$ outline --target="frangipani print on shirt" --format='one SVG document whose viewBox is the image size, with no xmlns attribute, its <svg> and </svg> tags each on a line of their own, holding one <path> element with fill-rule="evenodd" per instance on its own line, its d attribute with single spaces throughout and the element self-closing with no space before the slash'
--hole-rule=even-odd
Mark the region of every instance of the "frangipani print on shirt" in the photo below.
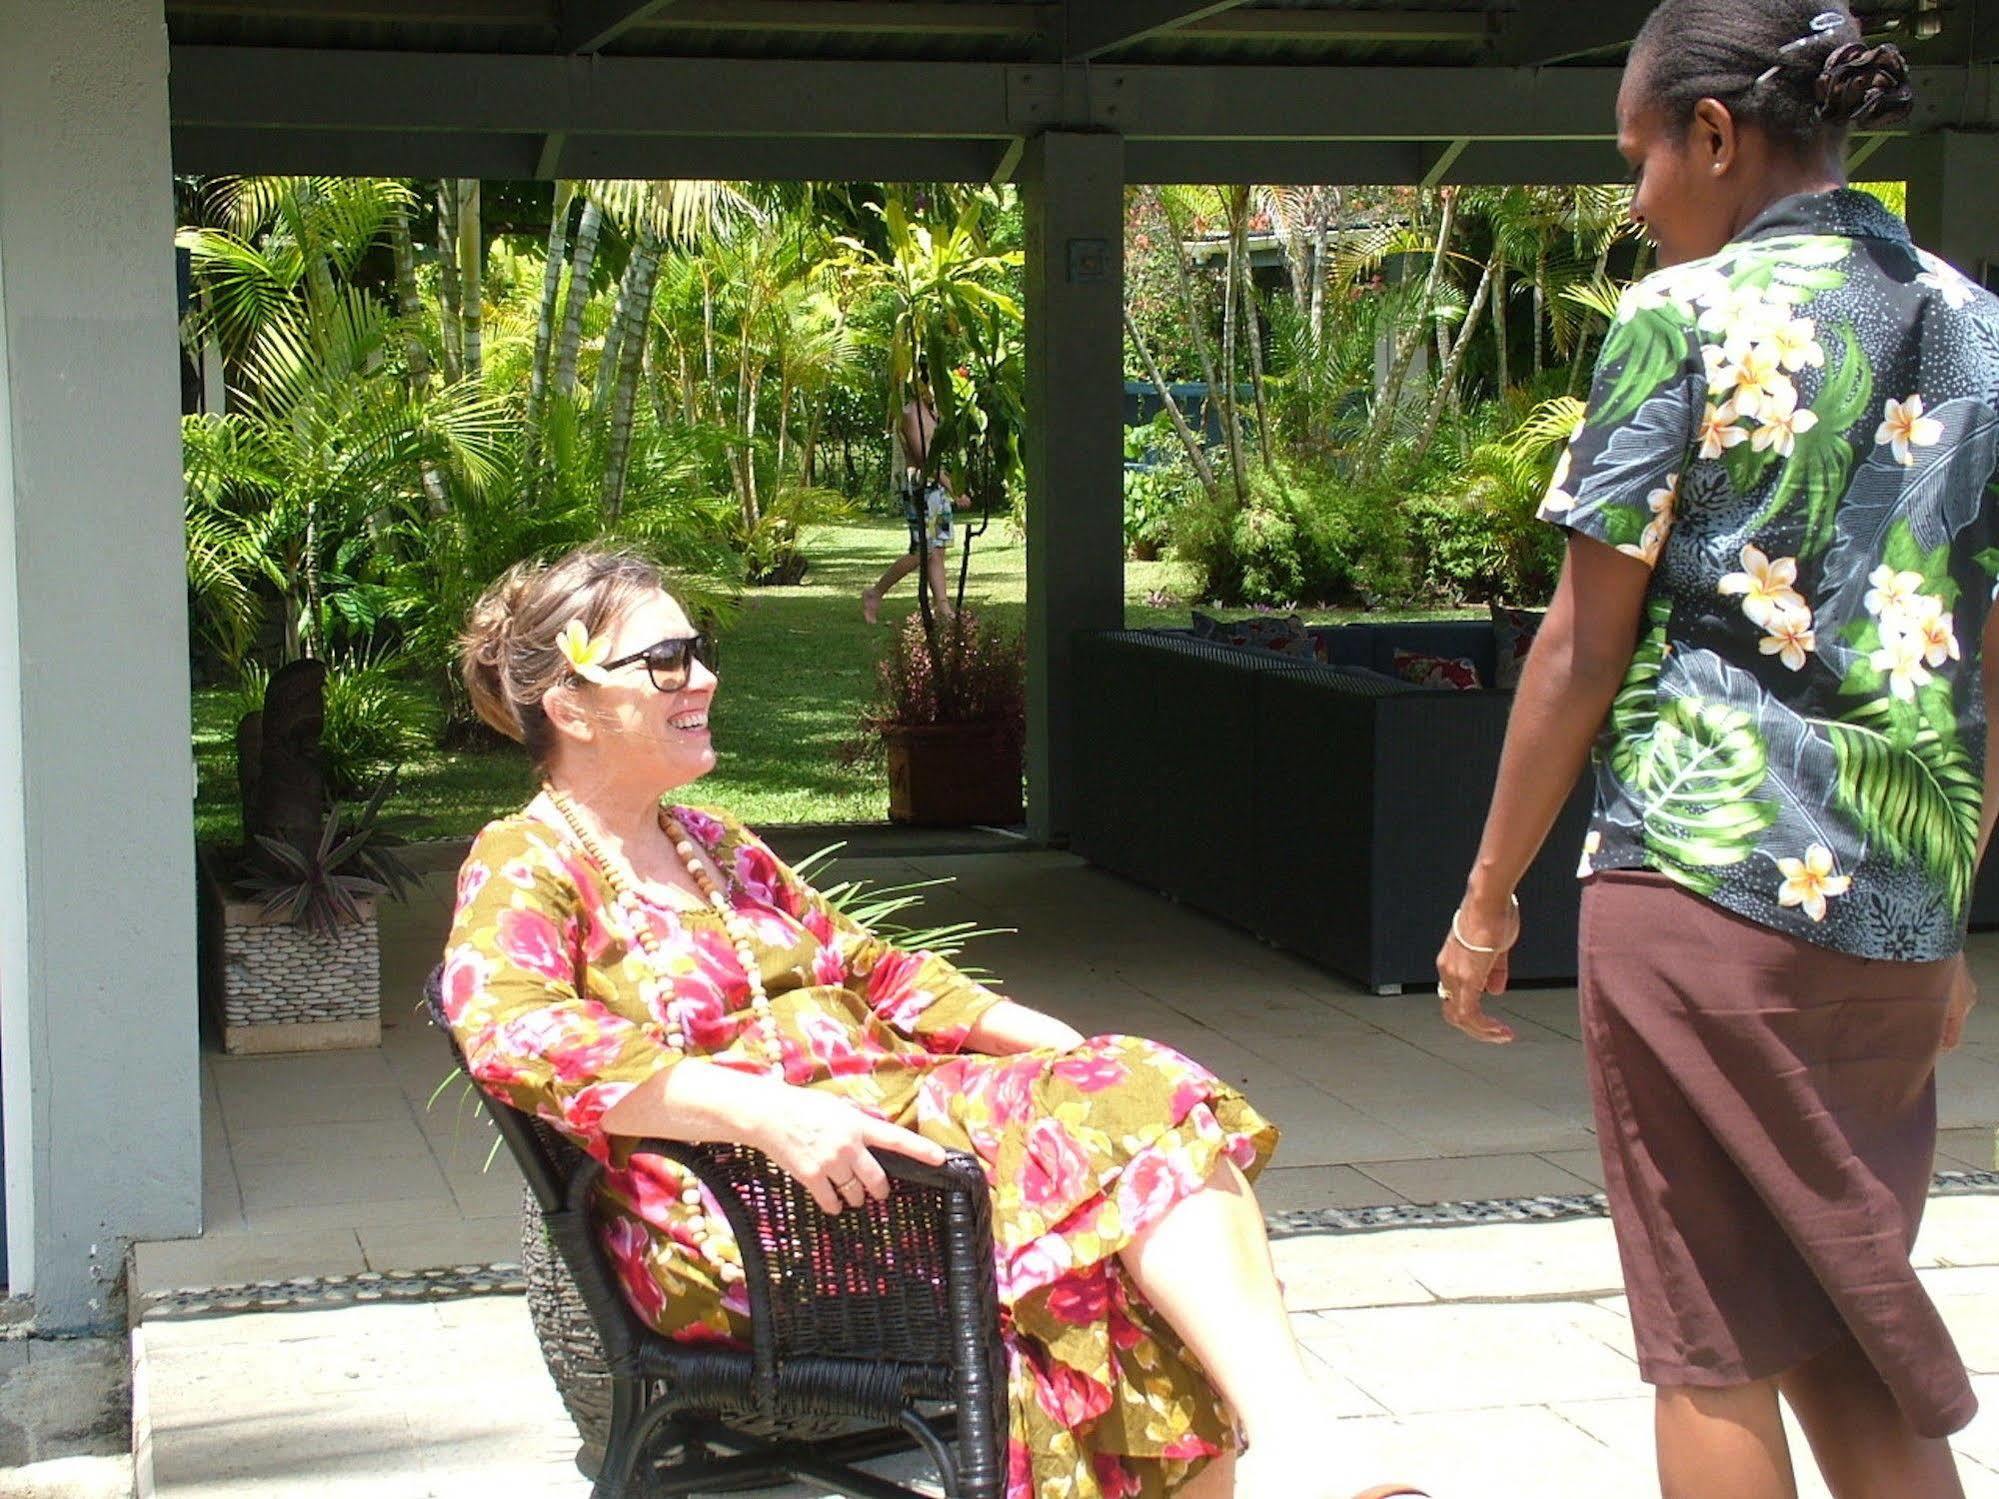
<svg viewBox="0 0 1999 1499">
<path fill-rule="evenodd" d="M 1906 960 L 1944 958 L 1960 947 L 1976 868 L 1985 731 L 1978 647 L 1999 571 L 1990 487 L 1999 453 L 1999 301 L 1911 243 L 1904 225 L 1870 196 L 1845 189 L 1779 201 L 1715 256 L 1656 272 L 1626 293 L 1602 353 L 1587 414 L 1561 460 L 1542 508 L 1543 518 L 1614 547 L 1653 568 L 1641 637 L 1596 749 L 1596 809 L 1582 870 L 1649 867 L 1757 922 L 1859 956 Z"/>
</svg>

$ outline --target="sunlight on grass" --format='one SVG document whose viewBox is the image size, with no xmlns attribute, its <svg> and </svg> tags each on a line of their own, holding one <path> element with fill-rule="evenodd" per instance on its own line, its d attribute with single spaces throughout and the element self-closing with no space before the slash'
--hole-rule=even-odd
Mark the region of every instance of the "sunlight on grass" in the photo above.
<svg viewBox="0 0 1999 1499">
<path fill-rule="evenodd" d="M 873 822 L 886 818 L 887 783 L 880 764 L 841 765 L 838 753 L 872 687 L 875 662 L 890 632 L 916 608 L 913 578 L 889 595 L 879 626 L 869 627 L 860 615 L 859 593 L 900 551 L 905 533 L 899 520 L 869 519 L 817 533 L 810 542 L 811 570 L 798 587 L 750 591 L 720 641 L 720 690 L 712 719 L 721 765 L 699 788 L 697 798 L 726 806 L 751 824 Z M 532 776 L 519 752 L 439 752 L 405 764 L 394 808 L 399 829 L 412 839 L 470 835 L 492 817 L 517 809 L 532 792 Z M 210 689 L 194 696 L 195 749 L 201 775 L 196 825 L 202 838 L 233 842 L 240 834 L 228 694 Z M 1025 628 L 1026 564 L 1023 540 L 996 523 L 975 547 L 966 601 L 1013 628 Z M 1132 627 L 1185 624 L 1188 618 L 1186 570 L 1174 562 L 1129 562 L 1125 568 L 1126 622 Z M 1312 610 L 1315 621 L 1346 617 L 1351 611 Z"/>
</svg>

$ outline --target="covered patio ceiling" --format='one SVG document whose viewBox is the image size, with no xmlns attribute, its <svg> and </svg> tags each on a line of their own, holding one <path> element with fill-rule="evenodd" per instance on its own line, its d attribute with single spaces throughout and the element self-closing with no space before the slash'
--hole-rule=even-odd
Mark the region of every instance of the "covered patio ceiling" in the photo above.
<svg viewBox="0 0 1999 1499">
<path fill-rule="evenodd" d="M 1622 172 L 1609 143 L 1618 64 L 1650 0 L 1027 0 L 168 0 L 174 157 L 177 170 L 479 175 L 492 178 L 689 177 L 975 181 L 1009 177 L 1027 138 L 1052 129 L 1121 135 L 1127 181 L 1528 183 L 1612 180 Z M 1999 0 L 1859 0 L 1869 30 L 1900 41 L 1919 68 L 1919 112 L 1901 134 L 1998 122 Z M 1904 175 L 1894 138 L 1857 141 L 1879 176 Z"/>
</svg>

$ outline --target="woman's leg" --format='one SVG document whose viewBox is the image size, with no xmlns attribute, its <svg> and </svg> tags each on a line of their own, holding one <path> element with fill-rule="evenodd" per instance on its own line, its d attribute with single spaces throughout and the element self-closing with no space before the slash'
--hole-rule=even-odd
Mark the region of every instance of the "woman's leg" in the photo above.
<svg viewBox="0 0 1999 1499">
<path fill-rule="evenodd" d="M 1281 1495 L 1291 1499 L 1350 1493 L 1353 1481 L 1338 1482 L 1329 1474 L 1325 1413 L 1316 1402 L 1303 1351 L 1295 1339 L 1274 1273 L 1262 1216 L 1245 1178 L 1225 1160 L 1200 1190 L 1184 1198 L 1122 1252 L 1123 1263 L 1140 1291 L 1176 1330 L 1245 1429 L 1253 1456 L 1243 1465 L 1244 1493 L 1251 1499 Z"/>
<path fill-rule="evenodd" d="M 1773 1380 L 1723 1388 L 1661 1387 L 1656 1391 L 1655 1432 L 1661 1499 L 1796 1499 L 1797 1490 Z"/>
<path fill-rule="evenodd" d="M 1906 1422 L 1893 1396 L 1859 1346 L 1850 1337 L 1780 1377 L 1779 1386 L 1798 1418 L 1834 1499 L 1964 1499 L 1954 1457 L 1947 1440 L 1922 1438 Z"/>
<path fill-rule="evenodd" d="M 869 624 L 876 623 L 883 596 L 901 580 L 916 568 L 918 560 L 916 554 L 911 552 L 899 558 L 886 569 L 871 587 L 864 589 L 862 596 L 863 614 Z"/>
<path fill-rule="evenodd" d="M 933 610 L 939 619 L 948 619 L 954 612 L 953 596 L 949 584 L 946 565 L 948 556 L 946 548 L 932 545 L 926 549 L 926 559 Z"/>
</svg>

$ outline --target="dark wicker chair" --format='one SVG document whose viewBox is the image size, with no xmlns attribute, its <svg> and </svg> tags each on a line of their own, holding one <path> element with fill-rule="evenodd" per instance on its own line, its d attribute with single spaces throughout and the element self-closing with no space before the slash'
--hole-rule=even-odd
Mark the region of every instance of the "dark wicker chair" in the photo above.
<svg viewBox="0 0 1999 1499">
<path fill-rule="evenodd" d="M 857 1499 L 905 1499 L 917 1492 L 857 1469 L 857 1462 L 920 1445 L 955 1499 L 1001 1499 L 1005 1485 L 1006 1393 L 987 1184 L 975 1159 L 956 1154 L 939 1168 L 891 1155 L 877 1156 L 895 1186 L 886 1200 L 830 1217 L 770 1159 L 748 1147 L 648 1140 L 638 1147 L 690 1169 L 719 1201 L 741 1248 L 752 1332 L 749 1348 L 673 1343 L 636 1318 L 621 1293 L 590 1221 L 590 1197 L 603 1168 L 557 1132 L 481 1091 L 481 1098 L 528 1183 L 524 1249 L 531 1273 L 551 1245 L 599 1345 L 568 1332 L 555 1336 L 544 1306 L 535 1319 L 545 1355 L 595 1462 L 593 1499 L 620 1499 L 733 1491 L 804 1479 Z M 430 1014 L 463 1071 L 465 1063 L 442 1013 L 438 972 L 424 989 Z M 608 1383 L 608 1421 L 593 1420 L 593 1393 L 577 1386 L 593 1377 Z"/>
</svg>

